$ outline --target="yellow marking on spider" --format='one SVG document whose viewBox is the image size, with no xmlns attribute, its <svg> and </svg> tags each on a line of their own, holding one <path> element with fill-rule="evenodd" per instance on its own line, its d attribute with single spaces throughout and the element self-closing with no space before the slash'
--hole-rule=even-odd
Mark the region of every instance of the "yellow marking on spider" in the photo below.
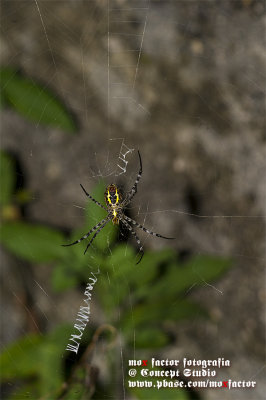
<svg viewBox="0 0 266 400">
<path fill-rule="evenodd" d="M 107 197 L 108 203 L 112 206 L 114 206 L 119 203 L 119 196 L 117 188 L 116 189 L 116 194 L 115 192 L 116 196 L 116 201 L 114 205 L 111 201 L 111 197 L 109 189 L 108 191 Z"/>
<path fill-rule="evenodd" d="M 113 219 L 112 220 L 113 224 L 117 224 L 118 226 L 119 222 L 119 218 L 117 217 L 117 213 L 115 209 L 113 211 Z"/>
</svg>

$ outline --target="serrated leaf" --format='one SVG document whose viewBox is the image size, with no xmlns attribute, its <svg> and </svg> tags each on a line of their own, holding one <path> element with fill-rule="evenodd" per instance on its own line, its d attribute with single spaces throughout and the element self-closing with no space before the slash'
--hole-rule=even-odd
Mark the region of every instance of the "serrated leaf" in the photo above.
<svg viewBox="0 0 266 400">
<path fill-rule="evenodd" d="M 1 151 L 0 156 L 0 179 L 1 183 L 0 200 L 0 204 L 3 206 L 7 205 L 11 203 L 11 198 L 14 190 L 15 182 L 15 171 L 14 160 L 8 155 Z"/>
<path fill-rule="evenodd" d="M 9 68 L 1 68 L 0 72 L 1 82 L 1 87 L 4 95 L 17 112 L 21 114 L 22 116 L 35 123 L 58 128 L 71 133 L 75 133 L 77 129 L 73 119 L 67 110 L 51 91 L 34 81 L 19 74 L 16 71 Z"/>
<path fill-rule="evenodd" d="M 60 232 L 41 225 L 35 225 L 22 222 L 6 222 L 1 225 L 0 232 L 0 241 L 7 249 L 15 255 L 31 262 L 48 262 L 65 258 L 65 253 L 64 249 L 61 245 L 64 241 L 64 237 Z"/>
</svg>

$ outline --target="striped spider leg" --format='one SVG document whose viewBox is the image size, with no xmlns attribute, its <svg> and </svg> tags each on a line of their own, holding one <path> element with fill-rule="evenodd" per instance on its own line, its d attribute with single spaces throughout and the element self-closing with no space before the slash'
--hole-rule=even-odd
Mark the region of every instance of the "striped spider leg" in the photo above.
<svg viewBox="0 0 266 400">
<path fill-rule="evenodd" d="M 154 232 L 149 230 L 134 220 L 123 214 L 120 218 L 121 221 L 127 228 L 135 238 L 139 247 L 139 252 L 141 253 L 141 257 L 137 263 L 138 265 L 142 259 L 144 254 L 143 247 L 141 244 L 140 240 L 130 224 L 129 223 L 129 222 L 136 226 L 137 227 L 143 230 L 144 232 L 154 236 L 166 239 L 175 239 L 173 238 L 166 237 Z"/>
<path fill-rule="evenodd" d="M 79 239 L 72 243 L 68 244 L 64 244 L 61 246 L 66 247 L 71 246 L 79 243 L 83 240 L 89 237 L 89 235 L 97 230 L 88 244 L 84 252 L 84 255 L 97 235 L 105 226 L 111 219 L 110 215 L 109 215 L 101 221 L 92 228 L 89 232 Z"/>
<path fill-rule="evenodd" d="M 130 222 L 137 227 L 141 229 L 145 232 L 151 235 L 162 238 L 167 239 L 176 239 L 174 238 L 166 237 L 162 235 L 149 230 L 134 220 L 125 215 L 123 215 L 123 218 Z"/>
<path fill-rule="evenodd" d="M 142 174 L 142 162 L 139 150 L 138 151 L 139 160 L 140 164 L 140 168 L 135 182 L 132 188 L 127 194 L 123 202 L 122 203 L 122 208 L 123 208 L 130 203 L 132 199 L 137 192 L 137 186 L 141 178 Z"/>
<path fill-rule="evenodd" d="M 122 218 L 121 221 L 125 226 L 131 233 L 134 237 L 136 240 L 139 247 L 140 258 L 136 265 L 139 264 L 143 257 L 144 253 L 143 248 L 141 244 L 140 240 L 137 235 L 136 233 L 131 226 L 126 220 Z"/>
<path fill-rule="evenodd" d="M 110 215 L 110 212 L 108 212 L 108 209 L 92 197 L 85 189 L 81 183 L 80 185 L 82 189 L 86 195 L 88 197 L 96 204 L 100 207 L 107 211 L 109 215 L 106 217 L 92 228 L 89 232 L 79 239 L 72 243 L 68 244 L 63 244 L 62 246 L 66 247 L 74 245 L 79 243 L 83 240 L 89 237 L 90 234 L 96 231 L 92 238 L 88 244 L 84 252 L 84 254 L 85 254 L 95 238 L 98 234 L 112 218 L 112 215 Z"/>
<path fill-rule="evenodd" d="M 82 189 L 86 195 L 88 197 L 96 204 L 100 207 L 107 211 L 108 211 L 107 208 L 100 203 L 91 196 L 85 189 L 81 183 L 80 185 Z"/>
</svg>

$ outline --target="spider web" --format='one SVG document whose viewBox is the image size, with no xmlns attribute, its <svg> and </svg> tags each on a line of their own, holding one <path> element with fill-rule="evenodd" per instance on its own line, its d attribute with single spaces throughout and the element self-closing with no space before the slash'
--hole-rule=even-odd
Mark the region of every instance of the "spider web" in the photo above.
<svg viewBox="0 0 266 400">
<path fill-rule="evenodd" d="M 3 146 L 17 153 L 25 168 L 29 186 L 34 190 L 31 218 L 42 222 L 65 227 L 65 217 L 70 227 L 81 226 L 85 201 L 78 183 L 87 183 L 88 190 L 102 180 L 122 183 L 128 190 L 134 183 L 138 169 L 136 150 L 140 149 L 143 159 L 143 177 L 130 211 L 138 222 L 152 230 L 178 237 L 174 246 L 182 253 L 211 254 L 235 258 L 237 266 L 223 280 L 213 284 L 207 282 L 201 291 L 193 295 L 192 291 L 204 278 L 199 275 L 195 265 L 195 281 L 187 292 L 208 306 L 211 298 L 214 322 L 199 326 L 199 332 L 213 340 L 201 353 L 194 343 L 192 323 L 182 325 L 178 333 L 180 344 L 167 358 L 179 358 L 182 346 L 203 359 L 224 351 L 236 366 L 234 372 L 241 379 L 257 379 L 260 384 L 254 392 L 247 394 L 255 399 L 263 398 L 262 374 L 263 368 L 258 346 L 250 357 L 248 350 L 257 334 L 262 344 L 262 318 L 261 299 L 265 294 L 261 273 L 265 259 L 263 236 L 265 222 L 264 145 L 260 132 L 263 110 L 259 107 L 265 78 L 259 44 L 250 49 L 260 35 L 260 26 L 253 21 L 260 16 L 260 2 L 238 1 L 235 21 L 228 1 L 223 3 L 170 1 L 160 2 L 144 0 L 124 1 L 107 0 L 100 5 L 95 2 L 64 2 L 66 9 L 57 2 L 53 11 L 48 1 L 36 0 L 32 2 L 10 2 L 4 11 L 9 23 L 3 29 L 3 57 L 7 64 L 20 66 L 28 75 L 40 80 L 55 90 L 77 115 L 80 122 L 80 135 L 72 140 L 56 130 L 45 131 L 38 123 L 29 132 L 29 124 L 17 117 L 2 116 L 7 133 L 3 136 Z M 37 307 L 49 325 L 53 325 L 53 316 L 74 322 L 83 294 L 73 294 L 70 312 L 69 295 L 55 301 L 49 289 L 46 271 L 41 268 L 32 281 L 38 294 Z M 126 366 L 127 361 L 120 335 L 119 351 L 122 386 L 121 398 L 125 398 Z M 144 247 L 163 248 L 166 244 L 144 235 L 141 237 Z M 8 280 L 8 291 L 21 303 L 20 288 L 16 281 Z M 6 342 L 24 332 L 10 324 L 10 330 L 2 333 Z M 217 21 L 216 36 L 214 44 L 208 35 L 211 17 Z M 231 344 L 218 342 L 215 337 L 230 336 L 232 328 L 238 332 Z M 231 41 L 237 47 L 232 62 L 228 63 Z M 23 312 L 16 310 L 15 315 L 22 325 L 22 314 L 26 307 L 22 301 Z M 17 21 L 22 26 L 21 35 L 14 39 Z M 109 284 L 115 296 L 120 292 L 114 281 Z M 212 391 L 207 391 L 206 399 L 220 398 Z M 40 68 L 36 70 L 33 58 L 41 60 Z M 238 324 L 233 321 L 242 311 L 243 317 Z M 84 13 L 90 24 L 79 22 Z M 92 311 L 91 319 L 98 321 L 97 311 Z M 35 321 L 31 310 L 26 309 L 34 325 Z M 132 294 L 125 276 L 129 300 Z M 132 326 L 132 334 L 135 339 L 138 332 Z M 72 76 L 79 76 L 71 85 Z M 188 91 L 194 100 L 188 100 Z M 67 310 L 62 314 L 63 304 Z M 200 28 L 205 23 L 206 31 Z"/>
</svg>

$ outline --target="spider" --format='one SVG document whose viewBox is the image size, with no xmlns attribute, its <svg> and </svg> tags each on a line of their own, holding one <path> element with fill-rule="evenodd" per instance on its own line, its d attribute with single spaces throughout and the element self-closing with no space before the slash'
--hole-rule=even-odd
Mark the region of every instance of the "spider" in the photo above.
<svg viewBox="0 0 266 400">
<path fill-rule="evenodd" d="M 79 243 L 83 240 L 87 238 L 94 232 L 95 232 L 88 244 L 83 254 L 85 254 L 95 238 L 106 225 L 110 221 L 111 221 L 118 226 L 120 221 L 131 233 L 134 237 L 139 247 L 139 251 L 141 255 L 139 261 L 136 263 L 139 264 L 144 254 L 143 247 L 137 235 L 130 224 L 130 223 L 147 233 L 154 236 L 166 239 L 175 239 L 173 238 L 166 237 L 151 231 L 146 228 L 134 220 L 125 215 L 124 212 L 125 208 L 129 205 L 137 191 L 137 186 L 140 180 L 142 173 L 142 162 L 140 152 L 138 151 L 139 160 L 140 164 L 140 168 L 135 182 L 131 190 L 127 192 L 124 199 L 118 187 L 114 184 L 108 185 L 105 191 L 104 195 L 105 199 L 106 207 L 93 198 L 85 189 L 80 183 L 80 185 L 85 194 L 96 204 L 100 207 L 107 211 L 107 216 L 103 220 L 98 223 L 87 233 L 82 237 L 74 242 L 70 244 L 65 244 L 61 246 L 71 246 Z"/>
</svg>

